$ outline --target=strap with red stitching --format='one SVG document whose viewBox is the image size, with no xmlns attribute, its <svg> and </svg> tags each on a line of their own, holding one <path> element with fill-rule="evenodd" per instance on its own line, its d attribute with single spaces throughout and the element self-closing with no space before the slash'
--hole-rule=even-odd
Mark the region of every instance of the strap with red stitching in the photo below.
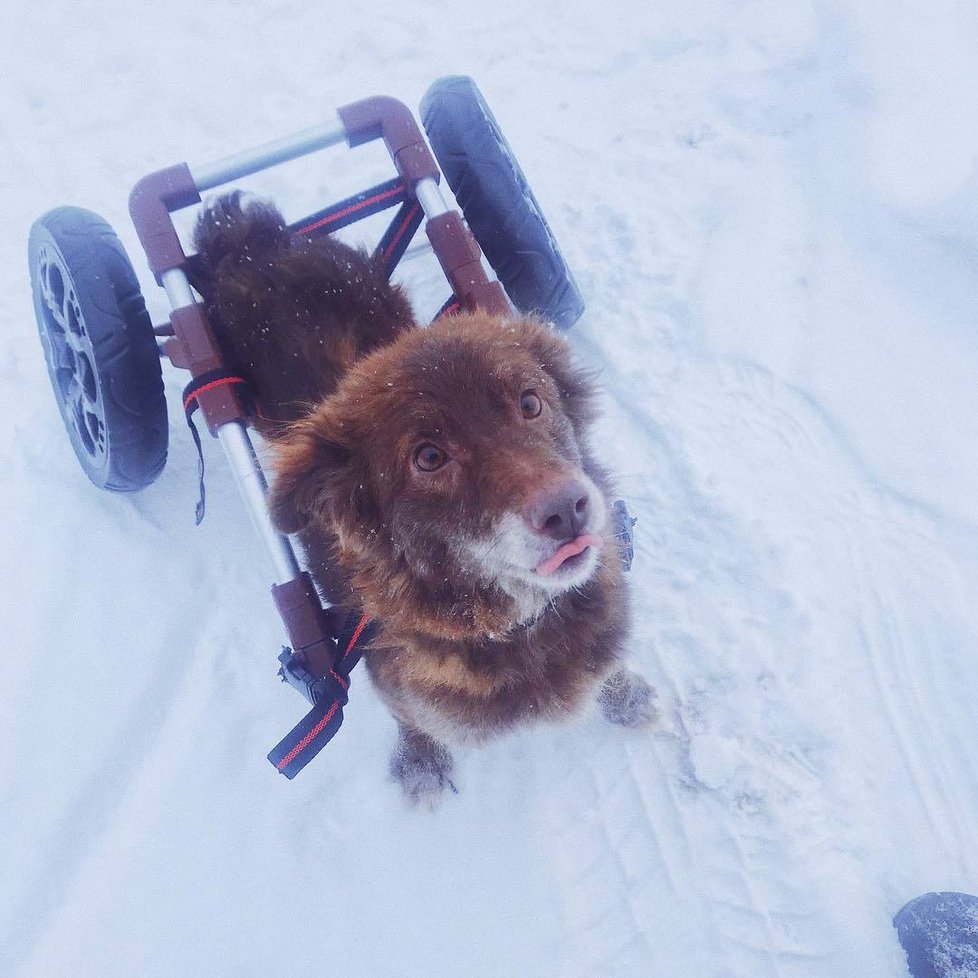
<svg viewBox="0 0 978 978">
<path fill-rule="evenodd" d="M 319 233 L 331 233 L 367 217 L 403 202 L 407 195 L 407 188 L 401 179 L 397 178 L 361 192 L 289 226 L 290 233 L 306 236 Z"/>
<path fill-rule="evenodd" d="M 386 276 L 390 278 L 414 237 L 424 218 L 424 214 L 419 202 L 412 200 L 406 200 L 399 209 L 374 252 L 375 258 L 379 257 L 383 263 Z"/>
<path fill-rule="evenodd" d="M 338 731 L 343 719 L 343 708 L 348 701 L 349 675 L 372 638 L 375 630 L 374 623 L 365 615 L 352 613 L 347 617 L 338 639 L 337 658 L 333 668 L 316 683 L 316 699 L 312 709 L 268 755 L 268 759 L 280 773 L 291 779 L 310 762 Z"/>
</svg>

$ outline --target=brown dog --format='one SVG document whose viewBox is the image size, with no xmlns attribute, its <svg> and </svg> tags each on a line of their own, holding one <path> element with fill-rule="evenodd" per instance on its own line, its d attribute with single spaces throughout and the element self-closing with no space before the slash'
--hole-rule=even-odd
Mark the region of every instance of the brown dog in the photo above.
<svg viewBox="0 0 978 978">
<path fill-rule="evenodd" d="M 586 447 L 594 393 L 589 376 L 573 364 L 566 343 L 543 324 L 525 317 L 502 320 L 480 312 L 444 317 L 425 329 L 417 328 L 405 299 L 368 257 L 332 240 L 292 238 L 275 208 L 229 196 L 208 207 L 198 223 L 199 285 L 229 361 L 253 386 L 263 411 L 258 426 L 275 447 L 277 476 L 269 499 L 274 520 L 284 532 L 299 534 L 316 581 L 332 603 L 361 608 L 381 625 L 365 658 L 373 683 L 399 723 L 401 738 L 391 768 L 411 800 L 432 803 L 450 780 L 452 761 L 445 744 L 477 742 L 527 722 L 571 716 L 596 693 L 607 718 L 626 727 L 646 724 L 654 715 L 652 688 L 621 665 L 629 619 L 622 571 L 610 529 L 607 479 Z"/>
</svg>

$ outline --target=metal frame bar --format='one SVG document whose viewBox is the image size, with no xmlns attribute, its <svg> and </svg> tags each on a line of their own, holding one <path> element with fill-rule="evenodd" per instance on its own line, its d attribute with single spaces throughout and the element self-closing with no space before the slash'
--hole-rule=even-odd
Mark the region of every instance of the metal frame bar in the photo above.
<svg viewBox="0 0 978 978">
<path fill-rule="evenodd" d="M 267 483 L 246 425 L 238 421 L 231 421 L 217 428 L 216 435 L 231 467 L 240 492 L 256 529 L 266 545 L 275 573 L 275 584 L 283 584 L 298 577 L 301 570 L 290 540 L 278 532 L 271 521 L 266 500 Z M 182 269 L 174 268 L 163 273 L 162 280 L 172 311 L 197 303 L 186 274 Z"/>
<path fill-rule="evenodd" d="M 217 436 L 234 473 L 240 491 L 255 526 L 267 546 L 275 571 L 275 584 L 283 584 L 296 578 L 302 572 L 289 539 L 278 532 L 272 524 L 267 505 L 267 483 L 246 426 L 239 422 L 231 422 L 218 427 Z"/>
<path fill-rule="evenodd" d="M 190 168 L 194 182 L 201 193 L 225 183 L 347 140 L 347 130 L 337 113 L 320 125 L 204 165 Z"/>
<path fill-rule="evenodd" d="M 451 210 L 436 180 L 431 177 L 425 177 L 417 182 L 414 189 L 415 195 L 423 210 L 426 218 L 430 220 Z"/>
</svg>

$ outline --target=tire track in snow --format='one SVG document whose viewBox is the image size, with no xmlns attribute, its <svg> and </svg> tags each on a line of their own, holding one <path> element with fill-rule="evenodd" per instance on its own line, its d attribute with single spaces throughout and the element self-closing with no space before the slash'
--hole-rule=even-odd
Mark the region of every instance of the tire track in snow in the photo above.
<svg viewBox="0 0 978 978">
<path fill-rule="evenodd" d="M 680 958 L 689 963 L 689 974 L 774 978 L 822 976 L 827 954 L 819 942 L 825 940 L 824 919 L 789 888 L 775 884 L 794 865 L 777 833 L 760 831 L 761 820 L 730 816 L 720 795 L 682 786 L 682 747 L 673 738 L 660 736 L 640 744 L 635 736 L 619 746 L 612 731 L 600 749 L 581 759 L 583 769 L 552 792 L 561 805 L 571 802 L 560 821 L 548 810 L 539 821 L 549 829 L 542 840 L 554 869 L 569 948 L 560 975 L 632 977 L 654 973 L 657 965 Z M 728 968 L 741 968 L 747 955 L 751 965 L 743 970 L 716 971 L 717 962 L 729 962 Z"/>
<path fill-rule="evenodd" d="M 961 815 L 962 806 L 951 797 L 950 785 L 959 784 L 958 795 L 978 797 L 978 784 L 973 767 L 955 751 L 956 766 L 952 772 L 947 751 L 938 745 L 967 742 L 969 730 L 949 730 L 946 714 L 939 708 L 942 698 L 935 685 L 936 674 L 945 667 L 935 649 L 928 630 L 912 624 L 896 607 L 915 608 L 912 600 L 903 602 L 894 594 L 893 569 L 898 566 L 916 574 L 933 565 L 930 542 L 915 531 L 911 513 L 890 526 L 888 536 L 878 538 L 869 553 L 852 549 L 851 560 L 859 570 L 858 579 L 863 582 L 859 596 L 863 609 L 860 638 L 872 667 L 872 679 L 878 700 L 885 708 L 885 717 L 909 776 L 905 781 L 909 784 L 931 839 L 940 845 L 949 838 L 963 841 L 972 836 L 971 828 Z M 908 597 L 921 586 L 917 580 L 906 583 Z M 917 540 L 914 549 L 907 545 L 907 540 Z M 952 676 L 945 681 L 953 684 L 960 677 Z"/>
<path fill-rule="evenodd" d="M 870 754 L 862 758 L 865 777 L 871 778 L 873 769 L 893 767 L 893 777 L 911 789 L 918 813 L 901 817 L 922 820 L 927 835 L 950 853 L 956 846 L 970 852 L 972 832 L 961 816 L 978 796 L 978 776 L 955 747 L 970 738 L 970 722 L 950 730 L 937 680 L 947 665 L 936 652 L 931 635 L 945 633 L 950 620 L 965 621 L 968 601 L 952 584 L 960 577 L 942 538 L 953 532 L 974 548 L 974 530 L 956 523 L 885 486 L 856 453 L 841 430 L 809 395 L 788 388 L 777 398 L 801 400 L 780 412 L 811 432 L 822 430 L 822 439 L 805 438 L 818 453 L 820 464 L 839 470 L 826 480 L 836 491 L 814 494 L 807 500 L 812 524 L 828 529 L 825 538 L 840 541 L 834 555 L 847 554 L 835 569 L 840 580 L 852 581 L 851 594 L 833 596 L 842 614 L 855 613 L 849 636 L 871 676 L 870 690 L 852 689 L 849 697 L 859 710 L 876 705 L 889 733 L 889 745 L 876 756 L 871 755 L 881 735 L 869 717 Z M 917 837 L 922 827 L 900 823 L 899 833 Z M 880 802 L 866 797 L 864 811 L 877 813 Z M 940 678 L 945 691 L 954 687 L 956 675 Z M 908 777 L 900 777 L 897 765 L 902 762 Z M 974 644 L 975 637 L 962 635 L 963 643 Z M 903 790 L 894 795 L 903 808 Z M 814 544 L 822 534 L 810 534 Z"/>
<path fill-rule="evenodd" d="M 601 728 L 603 732 L 577 754 L 577 765 L 561 771 L 558 783 L 546 786 L 539 796 L 541 836 L 539 842 L 553 868 L 565 939 L 564 958 L 557 972 L 563 978 L 613 978 L 638 978 L 655 972 L 655 966 L 669 960 L 669 939 L 660 931 L 685 890 L 686 869 L 680 858 L 685 839 L 680 824 L 653 801 L 653 811 L 634 779 L 628 775 L 628 745 L 620 741 L 637 735 Z M 646 760 L 653 760 L 657 744 L 651 740 L 640 749 Z M 546 784 L 547 770 L 541 769 L 537 775 Z M 655 791 L 656 799 L 669 796 L 667 791 Z"/>
<path fill-rule="evenodd" d="M 828 652 L 828 659 L 811 673 L 810 681 L 822 684 L 836 657 L 853 683 L 840 702 L 829 704 L 827 735 L 850 729 L 860 738 L 842 746 L 862 786 L 845 818 L 852 845 L 861 835 L 883 849 L 892 845 L 887 829 L 897 837 L 920 839 L 920 848 L 905 861 L 919 866 L 933 860 L 933 843 L 948 854 L 939 862 L 954 864 L 953 852 L 971 852 L 971 834 L 958 813 L 970 809 L 976 796 L 973 773 L 960 770 L 960 744 L 968 742 L 968 729 L 948 730 L 941 699 L 929 690 L 940 667 L 926 633 L 929 620 L 938 634 L 947 630 L 936 616 L 962 618 L 954 603 L 947 603 L 940 584 L 956 580 L 956 567 L 944 558 L 927 527 L 933 521 L 910 501 L 888 497 L 809 399 L 771 385 L 766 374 L 754 392 L 763 394 L 752 408 L 748 397 L 745 422 L 752 441 L 765 431 L 774 445 L 785 441 L 772 435 L 778 415 L 791 418 L 795 432 L 809 432 L 792 450 L 798 455 L 800 487 L 766 469 L 774 467 L 768 460 L 754 462 L 759 503 L 775 508 L 769 520 L 804 531 L 798 556 L 786 551 L 785 577 L 800 594 L 806 592 L 812 633 L 804 642 L 817 657 Z M 915 800 L 908 807 L 896 790 L 896 813 L 888 812 L 875 782 L 878 772 L 891 769 L 895 784 L 907 783 Z M 832 575 L 822 580 L 805 564 L 812 557 Z M 866 711 L 866 722 L 854 726 L 842 718 L 854 711 Z M 880 499 L 886 499 L 887 520 L 879 520 Z M 869 670 L 870 688 L 861 687 L 860 675 Z M 753 423 L 758 412 L 771 414 L 764 424 Z M 923 815 L 923 826 L 915 824 L 914 807 Z M 728 385 L 721 383 L 716 386 L 721 401 Z M 801 690 L 781 687 L 789 699 Z M 956 758 L 954 771 L 948 771 L 946 758 Z M 750 442 L 742 437 L 736 443 L 751 450 Z M 954 680 L 950 676 L 941 682 L 946 691 Z M 820 491 L 821 482 L 838 488 Z"/>
<path fill-rule="evenodd" d="M 605 808 L 600 820 L 603 825 L 643 825 L 647 846 L 660 854 L 674 898 L 684 905 L 684 934 L 669 953 L 694 956 L 711 946 L 703 961 L 742 960 L 745 952 L 752 958 L 751 976 L 819 975 L 829 953 L 834 924 L 821 913 L 817 900 L 808 894 L 779 887 L 776 882 L 787 873 L 805 880 L 807 859 L 796 853 L 790 839 L 758 830 L 762 821 L 771 816 L 762 809 L 755 817 L 726 809 L 738 800 L 704 791 L 690 773 L 688 746 L 694 736 L 677 707 L 683 705 L 690 687 L 689 670 L 712 669 L 709 646 L 722 643 L 725 632 L 737 627 L 720 614 L 700 640 L 682 640 L 679 658 L 664 655 L 660 646 L 652 677 L 672 702 L 672 723 L 680 737 L 656 738 L 656 757 L 645 758 L 645 767 L 634 762 L 636 747 L 629 743 L 629 764 L 613 771 L 591 764 L 591 772 Z M 681 490 L 657 487 L 659 509 L 654 520 L 645 514 L 639 528 L 640 569 L 648 557 L 648 544 L 642 544 L 642 527 L 652 524 L 665 547 L 677 547 L 688 518 L 680 510 L 691 507 L 700 526 L 701 554 L 682 553 L 677 562 L 694 565 L 680 570 L 710 578 L 738 573 L 735 542 L 729 522 L 715 513 L 706 499 L 691 499 L 688 484 Z M 810 768 L 799 761 L 800 778 L 786 770 L 796 762 L 776 756 L 765 773 L 768 783 L 784 793 L 807 792 L 809 802 L 819 788 Z M 747 670 L 765 673 L 769 680 L 767 698 L 790 704 L 790 693 L 774 662 L 755 648 L 755 664 Z M 614 936 L 594 946 L 581 969 L 595 968 L 615 950 L 628 946 L 633 934 L 623 920 Z M 652 557 L 661 566 L 633 583 L 637 589 L 661 587 L 675 571 L 664 566 L 668 553 Z M 647 434 L 650 426 L 642 412 L 627 401 L 617 407 L 631 417 L 631 428 Z M 681 481 L 687 472 L 682 458 L 668 457 L 666 481 Z M 605 835 L 605 861 L 621 863 L 620 847 Z M 600 844 L 575 837 L 561 842 L 561 848 L 579 850 Z M 638 602 L 646 606 L 638 617 L 655 619 L 654 606 L 662 600 Z M 655 436 L 656 450 L 669 457 L 668 439 Z M 725 554 L 730 563 L 718 571 L 714 564 L 717 550 Z M 738 955 L 723 949 L 724 940 L 740 949 Z M 781 617 L 792 618 L 791 609 L 778 608 Z M 672 491 L 677 498 L 665 501 L 662 493 Z M 663 524 L 678 517 L 678 523 L 664 530 Z M 776 592 L 770 600 L 777 606 L 782 600 Z M 708 723 L 698 733 L 710 731 Z"/>
<path fill-rule="evenodd" d="M 820 852 L 831 853 L 846 841 L 832 838 L 830 807 L 821 783 L 824 773 L 806 759 L 811 749 L 818 752 L 827 732 L 796 685 L 807 680 L 804 662 L 820 655 L 817 611 L 796 603 L 790 593 L 800 582 L 798 566 L 781 566 L 778 549 L 760 553 L 754 523 L 762 529 L 768 517 L 762 508 L 787 491 L 790 506 L 802 485 L 804 509 L 787 518 L 803 547 L 819 550 L 825 524 L 836 534 L 847 528 L 846 507 L 859 497 L 862 475 L 808 399 L 750 364 L 699 365 L 680 352 L 679 363 L 653 372 L 648 382 L 662 387 L 637 393 L 633 378 L 602 377 L 613 398 L 618 422 L 639 433 L 629 459 L 643 459 L 655 474 L 650 479 L 654 511 L 638 502 L 640 568 L 650 555 L 656 565 L 643 586 L 667 587 L 672 577 L 691 602 L 717 600 L 708 624 L 692 619 L 692 639 L 681 643 L 684 658 L 659 658 L 656 680 L 682 698 L 690 692 L 689 670 L 710 669 L 710 649 L 696 649 L 704 638 L 719 654 L 721 685 L 710 692 L 714 702 L 696 729 L 683 731 L 690 743 L 702 734 L 738 737 L 736 715 L 721 707 L 727 682 L 746 690 L 752 668 L 766 677 L 762 708 L 782 714 L 779 721 L 749 729 L 739 741 L 761 791 L 757 813 L 744 815 L 725 785 L 715 797 L 713 838 L 723 840 L 710 856 L 710 836 L 696 840 L 689 872 L 703 884 L 698 897 L 709 906 L 724 935 L 755 954 L 755 974 L 820 976 L 845 945 L 847 924 L 829 909 Z M 818 492 L 819 479 L 790 471 L 796 458 L 802 471 L 822 466 L 849 471 L 845 499 Z M 744 446 L 749 483 L 732 496 L 712 475 L 725 465 L 736 474 L 730 456 Z M 659 599 L 647 603 L 649 620 L 674 618 L 668 632 L 682 634 L 683 614 Z M 759 634 L 753 642 L 742 626 L 753 623 L 727 602 L 736 595 L 758 620 Z M 694 521 L 703 554 L 678 538 Z M 651 522 L 658 552 L 649 554 L 642 530 Z M 769 751 L 764 739 L 786 734 L 795 739 Z M 847 957 L 850 962 L 866 956 L 858 945 Z M 778 467 L 787 467 L 787 484 L 779 484 Z M 732 636 L 743 649 L 725 648 Z M 710 486 L 710 498 L 700 494 L 703 485 Z M 697 594 L 696 576 L 706 583 Z M 718 510 L 715 497 L 730 513 Z M 702 458 L 712 462 L 704 472 Z"/>
</svg>

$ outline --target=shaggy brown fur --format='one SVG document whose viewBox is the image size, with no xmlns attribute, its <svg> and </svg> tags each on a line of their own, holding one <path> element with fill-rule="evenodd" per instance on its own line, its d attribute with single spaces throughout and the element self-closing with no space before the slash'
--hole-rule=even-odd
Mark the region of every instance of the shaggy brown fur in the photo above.
<svg viewBox="0 0 978 978">
<path fill-rule="evenodd" d="M 443 743 L 477 741 L 526 722 L 570 715 L 597 691 L 606 716 L 624 725 L 639 725 L 652 717 L 652 692 L 645 682 L 621 667 L 628 615 L 625 589 L 608 522 L 607 481 L 585 444 L 593 393 L 589 377 L 572 363 L 565 341 L 531 318 L 503 320 L 478 312 L 442 319 L 426 329 L 415 329 L 408 304 L 369 258 L 334 241 L 290 239 L 277 212 L 264 204 L 244 208 L 231 196 L 207 209 L 197 229 L 203 291 L 229 361 L 251 381 L 263 410 L 262 432 L 274 442 L 277 476 L 269 499 L 274 520 L 284 532 L 300 534 L 314 576 L 333 603 L 360 606 L 382 626 L 365 658 L 373 682 L 402 728 L 392 768 L 411 798 L 428 801 L 449 782 L 452 761 Z M 591 546 L 553 574 L 540 574 L 538 564 L 580 533 L 602 536 L 607 544 L 600 556 Z"/>
<path fill-rule="evenodd" d="M 238 193 L 217 198 L 200 217 L 195 236 L 197 252 L 194 283 L 205 297 L 225 358 L 252 383 L 263 409 L 257 426 L 267 438 L 281 435 L 284 425 L 305 416 L 338 382 L 362 355 L 389 342 L 415 324 L 409 304 L 400 291 L 388 285 L 382 267 L 358 252 L 330 240 L 316 242 L 288 235 L 282 215 L 271 205 L 252 200 L 244 210 Z"/>
</svg>

